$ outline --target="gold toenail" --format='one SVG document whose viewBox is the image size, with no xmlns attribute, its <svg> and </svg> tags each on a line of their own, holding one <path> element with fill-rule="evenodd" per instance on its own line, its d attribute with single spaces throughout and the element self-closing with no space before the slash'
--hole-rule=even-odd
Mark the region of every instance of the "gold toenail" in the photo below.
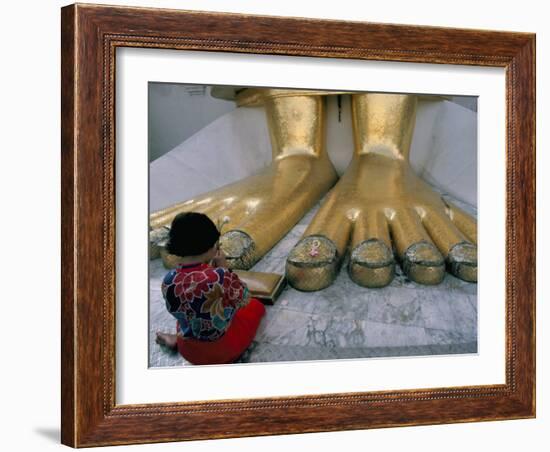
<svg viewBox="0 0 550 452">
<path fill-rule="evenodd" d="M 228 262 L 230 268 L 248 270 L 257 262 L 258 258 L 255 254 L 256 247 L 254 241 L 248 234 L 243 231 L 237 230 L 231 230 L 221 236 L 219 243 L 222 250 Z"/>
<path fill-rule="evenodd" d="M 362 286 L 374 288 L 387 286 L 392 280 L 394 275 L 394 268 L 395 264 L 392 252 L 383 241 L 376 239 L 371 239 L 361 243 L 352 250 L 349 266 L 349 273 L 352 280 Z"/>
<path fill-rule="evenodd" d="M 303 239 L 293 248 L 288 257 L 286 265 L 286 273 L 288 282 L 296 289 L 304 291 L 314 291 L 322 289 L 330 285 L 336 277 L 339 261 L 336 247 L 332 241 L 323 236 L 311 236 Z"/>
<path fill-rule="evenodd" d="M 441 253 L 437 250 L 433 244 L 426 242 L 419 242 L 410 246 L 405 252 L 402 264 L 404 273 L 412 280 L 418 283 L 428 285 L 434 285 L 438 284 L 443 280 L 445 272 L 445 264 Z"/>
<path fill-rule="evenodd" d="M 477 248 L 473 245 L 464 241 L 454 246 L 449 253 L 448 258 L 449 271 L 459 278 L 469 282 L 477 282 Z"/>
</svg>

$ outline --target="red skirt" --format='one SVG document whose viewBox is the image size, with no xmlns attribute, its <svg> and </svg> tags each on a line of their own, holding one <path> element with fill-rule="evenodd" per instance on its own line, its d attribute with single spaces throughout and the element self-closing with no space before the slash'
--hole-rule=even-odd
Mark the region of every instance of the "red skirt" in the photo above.
<svg viewBox="0 0 550 452">
<path fill-rule="evenodd" d="M 261 320 L 265 313 L 265 307 L 259 300 L 252 298 L 248 304 L 237 311 L 234 316 L 229 327 L 223 336 L 219 339 L 215 341 L 201 341 L 190 338 L 185 338 L 178 336 L 177 343 L 179 353 L 188 361 L 193 364 L 199 365 L 210 364 L 225 364 L 233 362 L 248 348 L 255 336 L 256 332 Z"/>
</svg>

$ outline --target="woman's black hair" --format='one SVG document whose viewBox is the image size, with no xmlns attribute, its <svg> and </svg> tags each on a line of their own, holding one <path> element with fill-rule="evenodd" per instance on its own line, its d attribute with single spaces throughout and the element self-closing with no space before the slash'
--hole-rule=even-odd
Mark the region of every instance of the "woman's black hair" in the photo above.
<svg viewBox="0 0 550 452">
<path fill-rule="evenodd" d="M 182 257 L 201 255 L 213 247 L 220 237 L 220 234 L 216 226 L 208 216 L 200 213 L 192 212 L 185 212 L 177 215 L 172 222 L 169 234 L 169 239 L 166 248 L 169 253 Z"/>
</svg>

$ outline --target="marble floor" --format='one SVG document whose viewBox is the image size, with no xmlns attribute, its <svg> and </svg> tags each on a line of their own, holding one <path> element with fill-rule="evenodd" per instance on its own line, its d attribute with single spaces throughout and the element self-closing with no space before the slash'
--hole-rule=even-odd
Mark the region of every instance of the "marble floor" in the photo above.
<svg viewBox="0 0 550 452">
<path fill-rule="evenodd" d="M 341 272 L 333 285 L 321 291 L 304 293 L 287 286 L 273 306 L 269 306 L 254 341 L 238 362 L 243 363 L 294 361 L 473 353 L 477 353 L 477 285 L 464 282 L 448 274 L 439 286 L 421 286 L 407 279 L 398 266 L 396 276 L 389 286 L 379 289 L 367 289 L 354 284 L 348 276 L 345 261 Z M 156 344 L 154 339 L 156 331 L 175 332 L 175 319 L 166 311 L 160 288 L 161 280 L 166 272 L 160 259 L 150 261 L 149 344 L 149 367 L 161 367 L 190 365 L 178 354 Z M 320 204 L 318 204 L 251 270 L 284 273 L 285 260 L 290 250 L 300 238 Z M 464 209 L 475 215 L 475 209 L 457 202 Z"/>
</svg>

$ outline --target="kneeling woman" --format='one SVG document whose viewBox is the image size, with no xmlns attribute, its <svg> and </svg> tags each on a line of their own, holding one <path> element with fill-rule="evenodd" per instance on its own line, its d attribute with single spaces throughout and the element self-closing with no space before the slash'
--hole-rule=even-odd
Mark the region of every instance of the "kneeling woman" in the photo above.
<svg viewBox="0 0 550 452">
<path fill-rule="evenodd" d="M 157 343 L 176 349 L 188 361 L 194 364 L 222 364 L 234 362 L 243 353 L 253 340 L 262 317 L 265 313 L 265 308 L 261 302 L 249 296 L 248 289 L 235 273 L 228 269 L 225 257 L 219 248 L 218 242 L 220 234 L 214 223 L 204 214 L 190 212 L 177 215 L 172 222 L 167 250 L 171 254 L 181 257 L 176 268 L 167 273 L 161 287 L 167 310 L 176 318 L 176 334 L 157 332 Z"/>
</svg>

